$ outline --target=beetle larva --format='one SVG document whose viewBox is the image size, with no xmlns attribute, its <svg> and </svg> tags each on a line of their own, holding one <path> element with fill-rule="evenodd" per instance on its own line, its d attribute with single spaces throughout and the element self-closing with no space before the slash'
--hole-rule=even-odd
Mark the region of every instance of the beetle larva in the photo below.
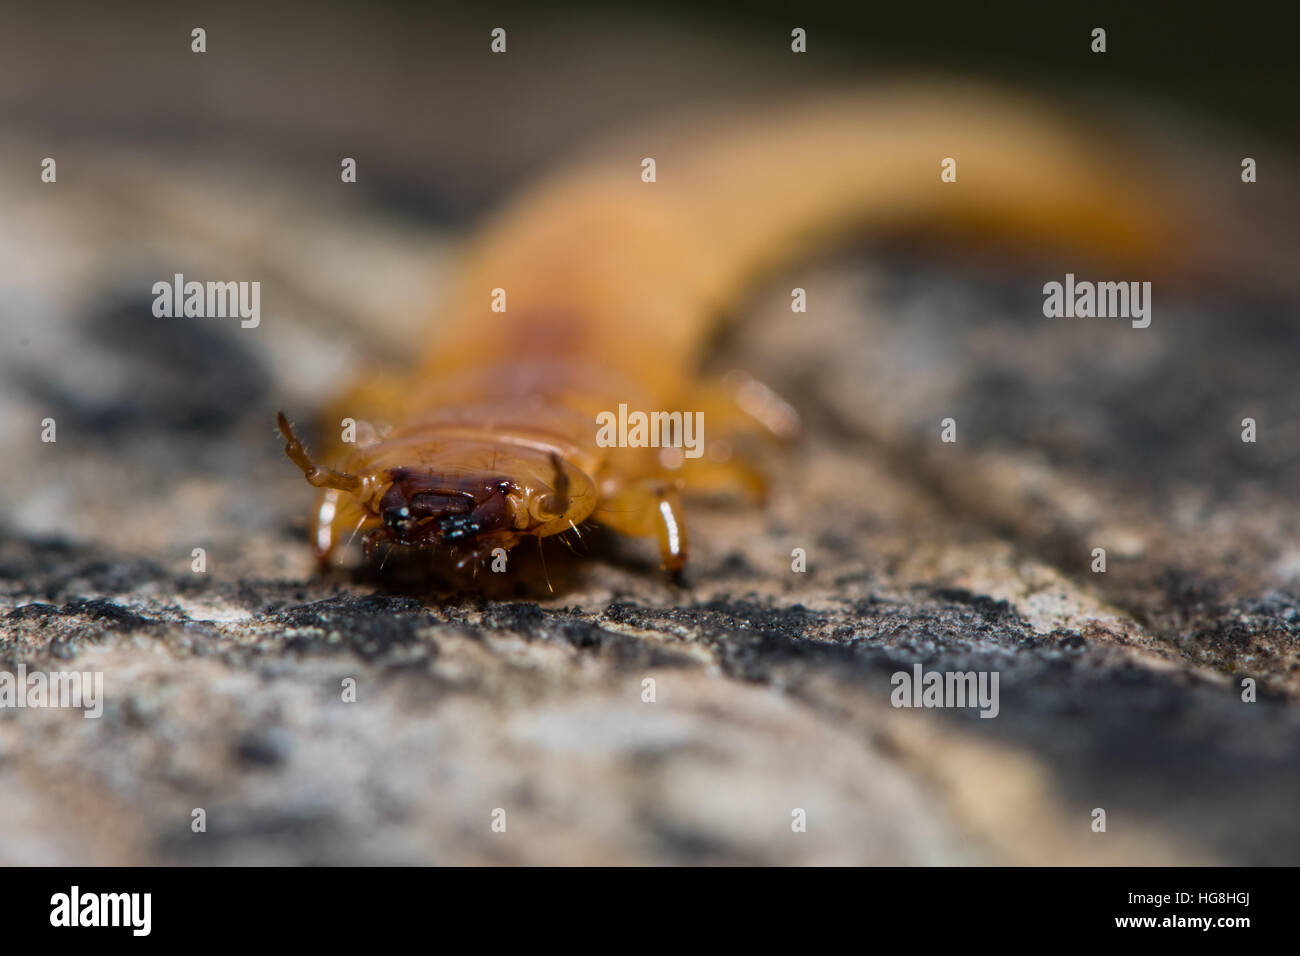
<svg viewBox="0 0 1300 956">
<path fill-rule="evenodd" d="M 348 535 L 359 532 L 365 543 L 434 550 L 465 566 L 531 536 L 557 535 L 590 520 L 628 534 L 656 536 L 665 569 L 679 571 L 689 552 L 680 494 L 705 474 L 749 482 L 744 463 L 686 459 L 663 448 L 609 447 L 597 441 L 597 417 L 620 407 L 661 411 L 710 408 L 713 434 L 724 434 L 741 419 L 695 382 L 702 352 L 717 317 L 757 274 L 852 229 L 884 231 L 930 226 L 1073 245 L 1131 262 L 1162 263 L 1176 233 L 1168 209 L 1131 157 L 1051 113 L 1001 94 L 913 88 L 838 96 L 728 121 L 699 124 L 664 140 L 651 178 L 642 176 L 642 157 L 625 148 L 571 167 L 523 194 L 474 239 L 430 334 L 416 375 L 363 384 L 350 399 L 358 416 L 388 423 L 380 438 L 340 452 L 328 466 L 313 463 L 281 415 L 288 454 L 322 492 L 316 512 L 315 546 L 324 561 Z M 790 428 L 790 415 L 778 402 L 756 416 L 777 432 Z M 953 158 L 961 165 L 955 182 L 943 181 L 940 164 Z M 505 312 L 490 311 L 492 289 L 509 293 Z"/>
</svg>

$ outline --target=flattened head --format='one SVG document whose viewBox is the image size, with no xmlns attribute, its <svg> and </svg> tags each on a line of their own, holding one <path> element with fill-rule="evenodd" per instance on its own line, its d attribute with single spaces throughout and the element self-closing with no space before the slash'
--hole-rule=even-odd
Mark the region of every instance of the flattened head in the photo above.
<svg viewBox="0 0 1300 956">
<path fill-rule="evenodd" d="M 378 502 L 377 512 L 383 523 L 384 537 L 396 544 L 414 547 L 427 547 L 438 543 L 459 544 L 479 535 L 514 530 L 515 524 L 511 495 L 517 490 L 511 480 L 498 476 L 475 478 L 457 477 L 409 468 L 398 468 L 389 471 L 390 484 Z"/>
</svg>

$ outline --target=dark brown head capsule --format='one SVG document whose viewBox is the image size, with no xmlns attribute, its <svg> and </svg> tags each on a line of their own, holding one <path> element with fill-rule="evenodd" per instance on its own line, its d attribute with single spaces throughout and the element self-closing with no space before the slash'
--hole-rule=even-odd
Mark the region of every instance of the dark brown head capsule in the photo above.
<svg viewBox="0 0 1300 956">
<path fill-rule="evenodd" d="M 396 469 L 390 473 L 391 484 L 380 500 L 377 509 L 390 541 L 407 546 L 429 546 L 440 542 L 454 545 L 481 534 L 512 529 L 513 515 L 508 496 L 514 485 L 506 479 L 467 479 L 406 469 Z"/>
</svg>

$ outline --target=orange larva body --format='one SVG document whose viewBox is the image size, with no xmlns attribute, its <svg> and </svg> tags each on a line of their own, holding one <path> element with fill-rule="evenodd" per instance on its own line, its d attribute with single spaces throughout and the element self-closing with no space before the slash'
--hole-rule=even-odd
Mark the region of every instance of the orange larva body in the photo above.
<svg viewBox="0 0 1300 956">
<path fill-rule="evenodd" d="M 1176 227 L 1129 156 L 1103 155 L 1102 139 L 1001 95 L 906 89 L 825 99 L 734 123 L 703 124 L 605 154 L 541 183 L 490 223 L 470 246 L 451 294 L 442 306 L 415 377 L 364 384 L 349 398 L 354 417 L 385 423 L 381 438 L 345 451 L 332 469 L 315 467 L 285 429 L 291 456 L 323 491 L 316 518 L 316 547 L 323 559 L 350 535 L 449 554 L 459 563 L 480 560 L 529 536 L 556 535 L 590 519 L 627 533 L 657 536 L 665 568 L 679 570 L 688 552 L 679 494 L 692 469 L 652 448 L 600 447 L 595 416 L 620 406 L 647 411 L 693 411 L 696 369 L 713 323 L 757 273 L 851 228 L 957 227 L 1062 242 L 1154 267 L 1162 261 Z M 956 183 L 941 182 L 940 162 L 950 156 L 958 162 Z M 495 289 L 506 291 L 505 312 L 490 310 Z M 654 182 L 642 178 L 645 157 L 655 160 Z"/>
</svg>

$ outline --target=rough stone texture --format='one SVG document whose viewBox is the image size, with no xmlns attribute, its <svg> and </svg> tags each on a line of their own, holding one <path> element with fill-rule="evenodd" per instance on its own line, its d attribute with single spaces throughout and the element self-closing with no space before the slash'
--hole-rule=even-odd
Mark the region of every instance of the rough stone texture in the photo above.
<svg viewBox="0 0 1300 956">
<path fill-rule="evenodd" d="M 431 595 L 411 573 L 315 576 L 303 535 L 310 495 L 271 430 L 280 406 L 306 418 L 354 366 L 403 352 L 441 284 L 457 229 L 392 216 L 401 199 L 357 198 L 286 163 L 228 164 L 169 147 L 87 149 L 51 191 L 29 174 L 39 143 L 12 136 L 0 148 L 0 313 L 5 343 L 0 363 L 0 668 L 103 670 L 107 701 L 99 721 L 64 711 L 0 710 L 0 863 L 1295 863 L 1300 861 L 1300 523 L 1293 503 L 1300 472 L 1300 333 L 1292 300 L 1162 293 L 1152 328 L 1041 319 L 1041 282 L 1066 270 L 1060 263 L 874 245 L 804 266 L 758 290 L 719 345 L 717 366 L 751 369 L 796 403 L 809 427 L 801 446 L 761 453 L 772 482 L 769 508 L 698 507 L 692 512 L 695 553 L 684 588 L 664 582 L 646 545 L 589 534 L 585 558 L 547 550 L 553 596 L 529 567 L 515 594 Z M 152 318 L 145 289 L 170 273 L 262 277 L 264 326 Z M 892 708 L 890 674 L 924 668 L 1000 672 L 1000 716 Z M 805 286 L 814 308 L 792 324 L 788 288 Z M 958 443 L 938 442 L 938 421 L 958 420 Z M 1259 421 L 1258 444 L 1238 440 L 1245 415 Z M 58 443 L 39 442 L 42 418 L 58 420 Z M 1107 573 L 1090 573 L 1092 548 L 1107 548 Z M 1241 678 L 1258 681 L 1258 702 L 1242 702 Z M 794 547 L 807 549 L 808 572 L 791 573 Z M 1094 807 L 1107 809 L 1107 833 L 1090 831 Z M 191 572 L 193 548 L 207 549 L 207 573 Z M 792 809 L 807 811 L 808 832 L 791 832 Z M 494 809 L 506 810 L 507 833 L 491 832 Z M 190 831 L 196 807 L 207 811 L 206 833 Z M 340 699 L 344 679 L 356 680 L 356 703 Z"/>
</svg>

